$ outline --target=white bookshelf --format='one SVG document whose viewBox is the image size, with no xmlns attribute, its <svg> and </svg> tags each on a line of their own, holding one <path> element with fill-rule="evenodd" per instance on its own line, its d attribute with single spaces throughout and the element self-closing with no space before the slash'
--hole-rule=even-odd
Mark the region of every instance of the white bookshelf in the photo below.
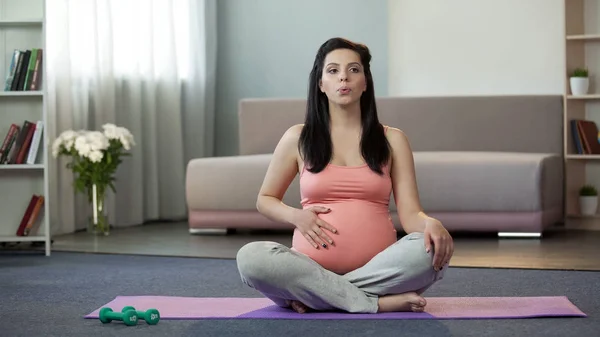
<svg viewBox="0 0 600 337">
<path fill-rule="evenodd" d="M 34 164 L 0 164 L 0 243 L 22 243 L 39 242 L 44 244 L 46 257 L 51 253 L 51 234 L 49 216 L 48 153 L 46 97 L 46 83 L 45 0 L 0 0 L 0 147 L 12 123 L 22 127 L 25 120 L 35 123 L 39 121 L 43 121 L 43 131 L 36 159 Z M 44 50 L 43 58 L 41 91 L 5 91 L 5 83 L 14 49 L 29 50 L 33 48 L 40 48 Z M 39 214 L 39 227 L 28 236 L 16 236 L 17 230 L 33 194 L 43 195 L 45 199 L 42 209 Z"/>
<path fill-rule="evenodd" d="M 9 92 L 1 91 L 0 94 L 0 96 L 8 97 L 13 96 L 42 96 L 45 94 L 41 91 L 29 91 L 13 92 Z"/>
<path fill-rule="evenodd" d="M 13 27 L 26 26 L 43 26 L 43 20 L 39 19 L 28 19 L 14 20 L 10 20 L 2 19 L 4 20 L 0 20 L 0 26 L 9 27 L 9 26 Z M 7 2 L 11 0 L 3 0 Z"/>
</svg>

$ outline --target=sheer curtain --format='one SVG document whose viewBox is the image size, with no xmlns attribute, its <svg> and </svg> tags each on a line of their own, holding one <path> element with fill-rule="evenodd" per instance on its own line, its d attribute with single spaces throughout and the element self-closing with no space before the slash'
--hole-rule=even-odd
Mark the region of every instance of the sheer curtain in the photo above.
<svg viewBox="0 0 600 337">
<path fill-rule="evenodd" d="M 68 129 L 100 129 L 103 123 L 113 123 L 126 127 L 133 133 L 137 145 L 132 150 L 132 156 L 125 158 L 117 174 L 116 195 L 110 194 L 108 202 L 111 223 L 118 227 L 136 225 L 151 220 L 184 220 L 187 214 L 185 199 L 185 169 L 189 159 L 213 155 L 214 101 L 216 58 L 216 0 L 52 0 L 47 4 L 46 21 L 47 108 L 48 112 L 47 136 L 51 142 L 61 132 Z M 86 227 L 84 199 L 75 193 L 72 186 L 73 174 L 65 167 L 66 159 L 51 158 L 49 164 L 51 225 L 53 234 L 69 233 Z"/>
</svg>

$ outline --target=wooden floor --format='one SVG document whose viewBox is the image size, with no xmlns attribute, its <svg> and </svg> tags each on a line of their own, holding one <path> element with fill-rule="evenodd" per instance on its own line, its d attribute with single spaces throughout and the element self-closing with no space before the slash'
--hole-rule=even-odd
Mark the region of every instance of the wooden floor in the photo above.
<svg viewBox="0 0 600 337">
<path fill-rule="evenodd" d="M 558 229 L 545 233 L 543 238 L 516 239 L 512 238 L 498 238 L 493 235 L 466 235 L 454 234 L 455 252 L 450 265 L 457 267 L 479 267 L 576 270 L 600 270 L 600 231 L 570 230 Z M 52 251 L 62 251 L 119 254 L 131 254 L 218 258 L 234 258 L 238 249 L 246 243 L 258 240 L 270 240 L 291 245 L 291 232 L 239 232 L 227 235 L 190 235 L 186 223 L 161 223 L 114 230 L 107 237 L 96 237 L 83 232 L 55 237 Z"/>
</svg>

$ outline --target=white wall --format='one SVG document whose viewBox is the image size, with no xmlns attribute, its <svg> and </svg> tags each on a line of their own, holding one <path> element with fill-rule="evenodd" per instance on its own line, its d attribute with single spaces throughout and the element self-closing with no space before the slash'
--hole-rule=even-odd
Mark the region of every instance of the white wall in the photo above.
<svg viewBox="0 0 600 337">
<path fill-rule="evenodd" d="M 388 37 L 389 65 L 388 91 L 391 96 L 489 95 L 516 94 L 562 94 L 564 85 L 563 71 L 564 67 L 564 37 L 563 0 L 388 0 L 388 18 L 389 26 Z"/>
</svg>

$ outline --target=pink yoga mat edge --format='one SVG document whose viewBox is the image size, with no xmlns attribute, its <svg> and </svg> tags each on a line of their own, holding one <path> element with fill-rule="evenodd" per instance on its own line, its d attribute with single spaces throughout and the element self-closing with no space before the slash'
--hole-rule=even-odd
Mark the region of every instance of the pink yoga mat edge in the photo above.
<svg viewBox="0 0 600 337">
<path fill-rule="evenodd" d="M 138 310 L 146 310 L 150 308 L 157 308 L 161 314 L 161 319 L 168 320 L 237 319 L 492 319 L 554 317 L 586 317 L 588 316 L 565 296 L 513 297 L 426 297 L 428 305 L 424 313 L 401 312 L 397 313 L 356 314 L 337 312 L 322 312 L 299 314 L 287 308 L 280 308 L 267 298 L 190 297 L 164 296 L 117 296 L 113 300 L 84 316 L 88 319 L 97 319 L 99 311 L 102 307 L 110 307 L 115 311 L 120 311 L 124 306 L 132 305 Z"/>
</svg>

